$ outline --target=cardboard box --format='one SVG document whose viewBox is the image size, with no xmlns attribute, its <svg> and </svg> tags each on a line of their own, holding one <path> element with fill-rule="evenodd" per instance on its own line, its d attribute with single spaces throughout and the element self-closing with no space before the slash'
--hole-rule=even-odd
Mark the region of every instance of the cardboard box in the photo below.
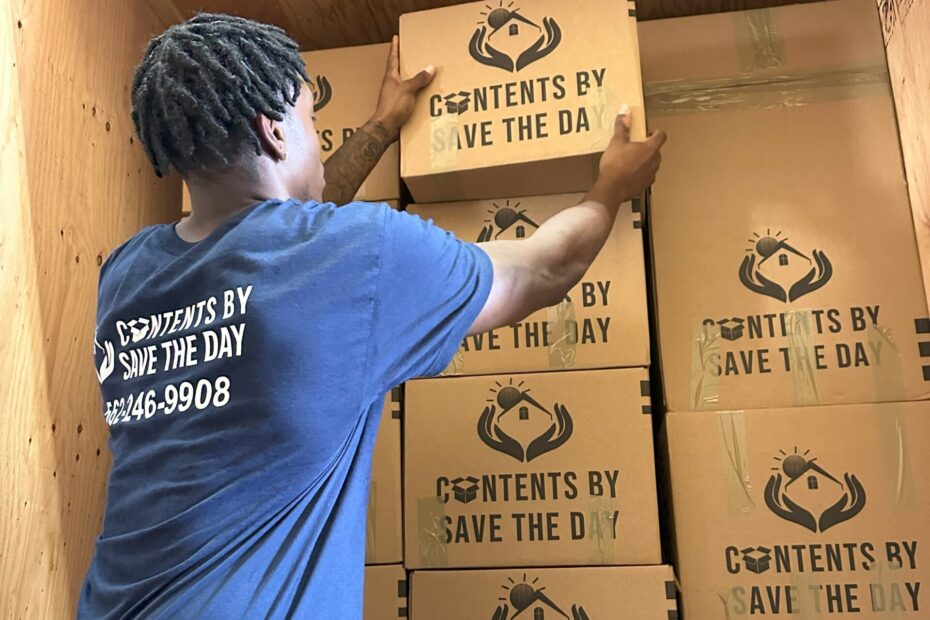
<svg viewBox="0 0 930 620">
<path fill-rule="evenodd" d="M 485 374 L 550 370 L 644 366 L 649 363 L 649 342 L 640 202 L 623 205 L 605 246 L 580 283 L 569 294 L 565 303 L 535 313 L 520 323 L 466 338 L 446 374 Z M 571 194 L 430 205 L 409 205 L 408 211 L 429 219 L 464 240 L 474 242 L 498 239 L 530 238 L 538 226 L 562 210 L 579 202 L 582 194 Z"/>
<path fill-rule="evenodd" d="M 634 139 L 644 137 L 641 82 L 634 3 L 608 0 L 517 0 L 505 3 L 477 2 L 402 15 L 400 21 L 401 73 L 410 78 L 430 63 L 439 68 L 434 80 L 420 96 L 411 120 L 403 128 L 401 138 L 401 173 L 416 202 L 433 202 L 586 191 L 595 179 L 598 158 L 612 135 L 616 112 L 624 101 L 632 107 Z"/>
<path fill-rule="evenodd" d="M 668 413 L 666 422 L 677 566 L 685 618 L 797 617 L 816 618 L 926 618 L 930 595 L 920 585 L 930 579 L 930 564 L 925 556 L 930 540 L 930 490 L 924 476 L 930 468 L 930 402 L 914 402 L 694 414 L 687 412 Z"/>
<path fill-rule="evenodd" d="M 387 565 L 383 566 L 365 566 L 365 579 L 363 613 L 364 620 L 394 620 L 407 617 L 407 575 L 403 567 L 399 565 Z"/>
<path fill-rule="evenodd" d="M 674 575 L 670 566 L 640 566 L 630 567 L 559 568 L 455 571 L 416 571 L 411 576 L 411 620 L 494 620 L 568 618 L 572 620 L 608 620 L 612 619 L 647 620 L 677 620 L 678 616 Z"/>
<path fill-rule="evenodd" d="M 366 564 L 400 564 L 403 560 L 401 444 L 402 399 L 401 388 L 394 388 L 385 398 L 379 430 L 373 454 L 367 518 L 366 541 Z"/>
<path fill-rule="evenodd" d="M 320 140 L 321 154 L 324 161 L 348 139 L 364 123 L 374 114 L 391 44 L 377 44 L 300 53 L 311 77 L 315 103 L 316 127 Z M 357 193 L 356 200 L 381 201 L 400 198 L 399 171 L 399 146 L 395 143 L 389 147 Z"/>
<path fill-rule="evenodd" d="M 406 387 L 405 442 L 405 564 L 408 568 L 657 564 L 661 561 L 647 370 L 633 369 L 434 379 L 409 382 Z"/>
<path fill-rule="evenodd" d="M 667 130 L 670 137 L 649 206 L 660 356 L 667 403 L 670 410 L 714 410 L 921 399 L 930 396 L 930 348 L 927 313 L 875 1 L 855 0 L 790 6 L 767 10 L 656 21 L 640 25 L 650 124 Z"/>
</svg>

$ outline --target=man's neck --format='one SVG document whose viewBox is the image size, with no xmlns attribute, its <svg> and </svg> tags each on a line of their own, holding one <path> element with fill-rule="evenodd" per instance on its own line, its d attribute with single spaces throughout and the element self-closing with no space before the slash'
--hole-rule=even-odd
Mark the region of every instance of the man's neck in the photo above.
<svg viewBox="0 0 930 620">
<path fill-rule="evenodd" d="M 205 238 L 226 220 L 249 208 L 273 198 L 286 199 L 289 195 L 283 185 L 267 180 L 261 182 L 254 179 L 247 179 L 231 174 L 206 181 L 190 179 L 188 185 L 191 201 L 191 214 L 176 225 L 176 232 L 185 241 L 196 242 Z"/>
</svg>

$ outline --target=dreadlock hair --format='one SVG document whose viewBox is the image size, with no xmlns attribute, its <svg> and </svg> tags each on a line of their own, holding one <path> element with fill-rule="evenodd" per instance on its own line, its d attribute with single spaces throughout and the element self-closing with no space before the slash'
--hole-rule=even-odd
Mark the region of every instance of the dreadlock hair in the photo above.
<svg viewBox="0 0 930 620">
<path fill-rule="evenodd" d="M 277 121 L 283 120 L 288 107 L 295 104 L 303 81 L 310 82 L 296 43 L 280 28 L 229 15 L 203 13 L 170 28 L 150 41 L 134 77 L 132 87 L 132 117 L 137 134 L 158 176 L 167 175 L 173 168 L 186 177 L 191 171 L 229 166 L 251 147 L 258 156 L 262 148 L 253 121 L 260 114 Z"/>
</svg>

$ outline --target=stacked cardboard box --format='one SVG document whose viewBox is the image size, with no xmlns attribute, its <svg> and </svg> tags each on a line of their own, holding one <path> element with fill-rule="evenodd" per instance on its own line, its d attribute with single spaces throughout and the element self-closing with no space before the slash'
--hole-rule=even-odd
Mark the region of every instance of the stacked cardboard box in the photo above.
<svg viewBox="0 0 930 620">
<path fill-rule="evenodd" d="M 645 566 L 639 567 L 554 568 L 519 570 L 455 571 L 413 572 L 411 608 L 414 620 L 443 618 L 450 620 L 495 620 L 559 618 L 574 620 L 624 619 L 663 620 L 677 620 L 676 588 L 672 569 L 667 566 Z"/>
<path fill-rule="evenodd" d="M 367 566 L 365 570 L 365 580 L 363 614 L 364 620 L 395 620 L 408 617 L 407 594 L 407 574 L 402 565 L 386 565 L 384 566 Z"/>
<path fill-rule="evenodd" d="M 399 564 L 403 563 L 401 447 L 402 388 L 395 388 L 385 398 L 379 432 L 376 440 L 372 463 L 367 519 L 366 542 L 366 565 Z"/>
<path fill-rule="evenodd" d="M 321 153 L 324 162 L 374 113 L 390 49 L 390 44 L 377 44 L 307 52 L 301 54 L 307 66 L 314 98 L 315 124 L 320 141 Z M 391 202 L 396 208 L 400 195 L 399 162 L 399 146 L 395 143 L 389 147 L 357 193 L 356 199 L 371 202 Z"/>
<path fill-rule="evenodd" d="M 414 618 L 496 618 L 565 616 L 576 620 L 606 617 L 673 618 L 677 608 L 672 570 L 661 565 L 648 372 L 649 350 L 641 210 L 639 201 L 623 206 L 605 248 L 586 275 L 561 304 L 536 313 L 520 323 L 466 338 L 444 377 L 407 383 L 405 406 L 405 565 L 412 570 L 411 608 Z M 401 72 L 409 77 L 429 63 L 438 66 L 438 74 L 422 96 L 401 138 L 401 173 L 416 202 L 407 209 L 470 242 L 528 239 L 549 218 L 579 201 L 596 176 L 597 157 L 612 136 L 614 115 L 624 101 L 633 109 L 633 136 L 645 136 L 633 3 L 592 0 L 569 3 L 541 0 L 531 3 L 468 4 L 401 16 Z M 449 45 L 436 46 L 437 32 Z"/>
<path fill-rule="evenodd" d="M 401 175 L 416 202 L 437 202 L 586 191 L 595 179 L 598 157 L 612 135 L 615 113 L 625 101 L 632 107 L 634 139 L 644 137 L 639 54 L 636 42 L 635 4 L 631 1 L 584 0 L 568 3 L 557 0 L 512 1 L 491 3 L 479 2 L 401 15 L 400 26 L 402 75 L 411 76 L 432 63 L 439 71 L 425 92 L 419 98 L 411 121 L 403 128 L 401 136 Z"/>
<path fill-rule="evenodd" d="M 582 280 L 568 295 L 562 304 L 535 313 L 519 323 L 466 338 L 445 375 L 472 375 L 519 372 L 647 366 L 649 359 L 649 341 L 640 204 L 639 200 L 622 206 L 605 246 Z M 514 240 L 528 238 L 549 218 L 581 200 L 583 194 L 566 194 L 438 204 L 416 204 L 408 206 L 408 211 L 428 219 L 466 241 Z"/>
<path fill-rule="evenodd" d="M 930 541 L 930 495 L 924 475 L 930 465 L 926 443 L 930 433 L 930 407 L 925 401 L 710 413 L 672 412 L 666 422 L 677 567 L 685 617 L 698 619 L 755 616 L 870 618 L 924 618 L 929 604 L 920 584 L 930 579 L 930 569 L 924 551 Z"/>
<path fill-rule="evenodd" d="M 853 0 L 645 23 L 640 26 L 648 119 L 671 135 L 649 210 L 660 365 L 667 408 L 664 449 L 684 614 L 693 619 L 798 613 L 807 617 L 921 617 L 920 582 L 928 575 L 917 550 L 929 534 L 930 491 L 910 473 L 927 466 L 922 448 L 930 418 L 929 324 L 875 1 Z"/>
</svg>

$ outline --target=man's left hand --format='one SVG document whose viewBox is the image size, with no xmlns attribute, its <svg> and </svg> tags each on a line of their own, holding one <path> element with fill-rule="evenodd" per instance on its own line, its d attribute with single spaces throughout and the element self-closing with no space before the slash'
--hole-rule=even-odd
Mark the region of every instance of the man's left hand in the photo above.
<svg viewBox="0 0 930 620">
<path fill-rule="evenodd" d="M 397 140 L 401 128 L 412 114 L 417 94 L 431 82 L 435 73 L 435 69 L 431 64 L 411 78 L 406 80 L 401 80 L 399 68 L 399 45 L 398 38 L 396 34 L 392 40 L 386 71 L 375 112 L 372 121 L 379 123 L 387 130 L 392 140 Z"/>
</svg>

